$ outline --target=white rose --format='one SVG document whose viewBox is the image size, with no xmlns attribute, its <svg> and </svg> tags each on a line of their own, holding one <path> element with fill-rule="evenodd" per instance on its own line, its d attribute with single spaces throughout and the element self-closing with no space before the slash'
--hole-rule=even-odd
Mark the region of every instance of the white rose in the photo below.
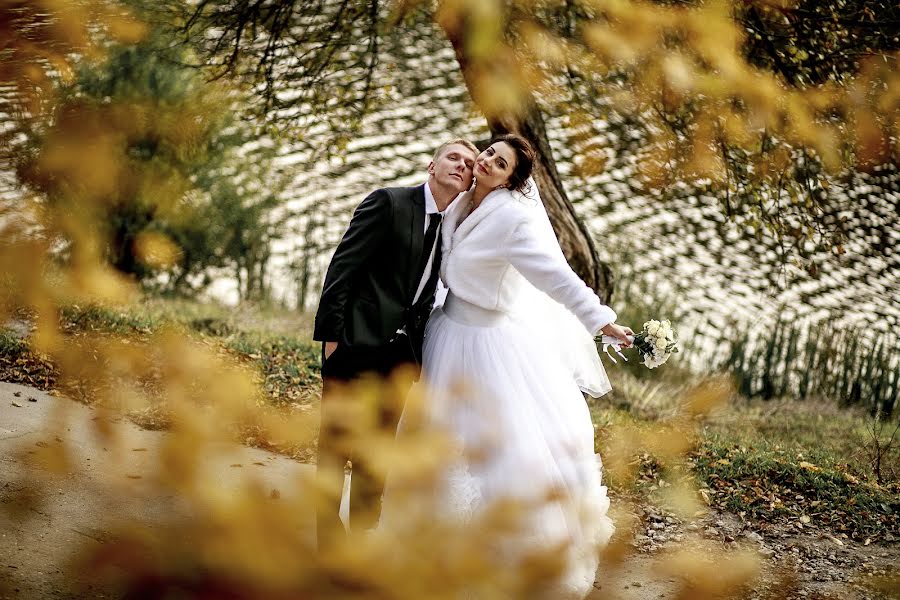
<svg viewBox="0 0 900 600">
<path fill-rule="evenodd" d="M 655 337 L 659 330 L 660 326 L 658 323 L 651 321 L 647 326 L 647 330 L 650 335 Z"/>
<path fill-rule="evenodd" d="M 656 345 L 657 349 L 662 350 L 664 350 L 668 342 L 667 341 L 665 337 L 658 337 L 656 340 Z"/>
</svg>

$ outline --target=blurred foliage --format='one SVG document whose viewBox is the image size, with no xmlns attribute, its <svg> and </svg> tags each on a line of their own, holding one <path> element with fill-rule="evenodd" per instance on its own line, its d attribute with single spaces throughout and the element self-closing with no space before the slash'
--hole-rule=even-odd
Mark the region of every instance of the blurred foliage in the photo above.
<svg viewBox="0 0 900 600">
<path fill-rule="evenodd" d="M 130 309 L 112 308 L 96 305 L 69 305 L 61 307 L 58 325 L 70 352 L 81 353 L 85 364 L 98 371 L 108 370 L 114 363 L 108 355 L 85 352 L 85 347 L 98 340 L 115 341 L 149 350 L 155 337 L 170 331 L 197 341 L 215 354 L 239 365 L 259 388 L 258 402 L 292 411 L 311 412 L 318 401 L 319 387 L 320 347 L 302 336 L 286 336 L 273 328 L 271 315 L 263 318 L 270 325 L 264 329 L 255 329 L 244 320 L 262 318 L 258 309 L 245 309 L 241 315 L 194 302 L 147 298 Z M 61 378 L 59 366 L 48 357 L 29 348 L 29 337 L 17 337 L 13 332 L 0 329 L 0 380 L 19 383 L 62 394 L 87 403 L 96 403 L 104 397 L 103 385 L 109 383 L 106 378 L 94 380 L 69 374 Z M 145 427 L 159 428 L 166 426 L 163 372 L 155 370 L 142 375 L 140 384 L 155 408 L 151 411 L 139 410 L 131 414 L 132 418 Z M 311 447 L 280 449 L 295 457 L 307 458 L 311 456 Z M 30 315 L 19 313 L 20 322 L 29 323 Z M 270 446 L 263 438 L 253 445 Z M 278 325 L 293 321 L 278 319 Z"/>
<path fill-rule="evenodd" d="M 283 193 L 289 183 L 289 174 L 280 171 L 275 164 L 277 145 L 255 147 L 250 156 L 246 145 L 255 143 L 257 127 L 248 128 L 236 119 L 232 124 L 234 132 L 226 143 L 222 160 L 209 165 L 195 176 L 196 191 L 194 198 L 203 208 L 201 217 L 193 222 L 193 229 L 182 232 L 176 239 L 186 255 L 194 258 L 190 271 L 186 268 L 170 281 L 167 287 L 177 290 L 194 275 L 194 288 L 201 287 L 210 282 L 207 262 L 213 261 L 236 279 L 238 296 L 241 301 L 261 302 L 268 299 L 270 282 L 268 276 L 269 262 L 274 251 L 273 243 L 287 235 L 286 221 L 290 214 L 283 207 Z M 197 279 L 204 275 L 198 286 Z M 197 244 L 202 239 L 206 244 Z"/>
<path fill-rule="evenodd" d="M 323 488 L 309 475 L 274 493 L 262 478 L 238 471 L 227 486 L 208 465 L 212 458 L 226 456 L 235 444 L 248 441 L 278 448 L 307 448 L 316 437 L 317 414 L 266 400 L 265 394 L 314 382 L 316 373 L 288 367 L 314 358 L 313 351 L 289 340 L 262 341 L 236 336 L 233 350 L 219 343 L 227 329 L 201 320 L 195 327 L 213 335 L 186 335 L 184 328 L 117 314 L 118 306 L 142 301 L 135 282 L 110 265 L 120 228 L 130 234 L 136 258 L 147 268 L 173 266 L 185 250 L 165 227 L 184 224 L 181 206 L 192 199 L 195 162 L 201 162 L 229 107 L 227 91 L 163 99 L 142 94 L 151 90 L 178 92 L 178 81 L 150 75 L 156 60 L 139 60 L 140 44 L 130 51 L 113 44 L 114 38 L 149 39 L 144 28 L 114 3 L 76 2 L 3 3 L 0 18 L 4 41 L 0 84 L 22 90 L 16 120 L 36 138 L 18 171 L 34 193 L 14 216 L 0 221 L 0 321 L 24 313 L 30 321 L 26 352 L 53 366 L 58 387 L 95 405 L 91 440 L 114 460 L 128 455 L 129 439 L 114 427 L 115 414 L 144 412 L 169 429 L 141 475 L 96 483 L 122 501 L 146 502 L 146 490 L 178 499 L 178 505 L 151 525 L 112 511 L 98 516 L 98 526 L 114 535 L 73 550 L 73 568 L 91 581 L 83 595 L 102 589 L 127 597 L 326 598 L 457 598 L 466 591 L 487 598 L 532 597 L 563 570 L 566 547 L 522 548 L 517 561 L 498 551 L 537 507 L 502 502 L 468 524 L 440 522 L 431 511 L 411 511 L 406 528 L 335 537 L 336 543 L 317 549 L 309 525 L 316 506 L 336 503 L 335 490 Z M 753 128 L 766 127 L 790 142 L 811 145 L 829 165 L 828 127 L 815 122 L 808 96 L 784 88 L 735 58 L 735 29 L 721 4 L 686 10 L 613 2 L 591 10 L 580 46 L 547 30 L 535 30 L 502 3 L 479 1 L 440 4 L 437 17 L 446 30 L 463 31 L 479 84 L 475 102 L 497 111 L 516 108 L 520 89 L 547 89 L 553 78 L 539 68 L 581 60 L 602 69 L 607 61 L 662 67 L 668 55 L 655 51 L 658 39 L 684 32 L 684 62 L 640 81 L 652 92 L 686 68 L 689 84 L 676 89 L 675 102 L 699 102 L 703 109 L 685 164 L 706 177 L 713 115 L 734 116 L 739 135 L 748 116 L 735 102 L 747 102 Z M 638 475 L 644 453 L 675 475 L 664 493 L 670 509 L 687 518 L 704 513 L 703 500 L 685 469 L 703 417 L 730 396 L 726 385 L 687 386 L 671 421 L 616 429 L 603 446 L 609 477 L 626 488 Z M 429 431 L 395 445 L 393 433 L 370 428 L 374 398 L 395 390 L 396 382 L 365 381 L 345 393 L 356 444 L 370 448 L 383 473 L 400 470 L 409 484 L 410 507 L 447 461 L 446 445 Z M 697 599 L 737 595 L 752 586 L 760 561 L 751 551 L 728 552 L 698 542 L 699 550 L 686 544 L 664 558 L 665 571 L 678 578 L 676 596 Z M 46 425 L 55 441 L 18 456 L 30 469 L 28 485 L 12 493 L 1 509 L 27 519 L 56 476 L 79 477 L 65 420 Z M 236 43 L 248 32 L 279 41 L 278 33 L 294 35 L 292 5 L 258 3 L 216 4 L 199 2 L 199 17 L 218 7 L 226 11 L 215 29 Z M 371 57 L 378 13 L 350 11 L 347 30 L 309 12 L 302 19 L 320 38 L 294 40 L 290 48 L 313 57 L 312 72 L 330 55 L 352 60 L 351 41 L 362 30 Z M 106 57 L 135 76 L 142 95 L 133 98 L 114 76 L 87 78 L 97 95 L 77 92 L 79 66 Z M 610 582 L 630 550 L 627 525 L 604 553 L 603 575 Z M 367 80 L 354 77 L 351 62 L 341 76 L 362 86 L 327 89 L 340 104 L 340 89 L 367 90 Z M 238 28 L 228 28 L 230 9 L 257 11 Z M 21 343 L 3 336 L 3 353 L 28 359 Z M 864 102 L 839 90 L 824 103 L 845 102 L 864 111 Z M 504 24 L 522 35 L 521 55 L 509 47 Z M 619 99 L 638 107 L 648 102 L 637 87 L 631 97 Z M 362 6 L 339 1 L 320 6 L 348 10 Z M 242 255 L 256 256 L 245 244 L 234 245 Z M 565 501 L 549 489 L 545 502 Z M 132 218 L 140 224 L 132 230 L 121 225 Z M 273 57 L 289 49 L 272 45 Z M 869 82 L 884 75 L 872 70 Z M 232 197 L 243 195 L 237 182 Z"/>
<path fill-rule="evenodd" d="M 553 572 L 556 554 L 533 557 L 534 562 L 511 569 L 489 551 L 491 540 L 511 526 L 506 505 L 472 531 L 440 526 L 431 519 L 411 522 L 414 536 L 353 538 L 325 553 L 316 552 L 307 518 L 323 494 L 309 477 L 273 489 L 264 476 L 244 468 L 227 485 L 208 470 L 208 460 L 227 452 L 226 440 L 239 441 L 309 460 L 317 423 L 317 347 L 281 335 L 282 317 L 232 313 L 217 306 L 149 298 L 130 307 L 68 306 L 61 313 L 60 326 L 73 340 L 67 349 L 89 365 L 96 377 L 85 382 L 97 387 L 104 373 L 115 368 L 121 378 L 108 394 L 95 391 L 91 402 L 131 409 L 138 423 L 167 429 L 172 436 L 138 481 L 188 502 L 191 518 L 176 510 L 166 513 L 162 522 L 138 523 L 113 515 L 97 525 L 106 532 L 105 542 L 72 549 L 79 579 L 108 590 L 161 597 L 177 592 L 192 598 L 229 591 L 237 597 L 383 597 L 419 597 L 428 586 L 458 591 L 475 587 L 492 590 L 486 597 L 525 597 L 520 589 Z M 852 449 L 865 427 L 861 419 L 795 408 L 775 421 L 769 412 L 749 413 L 730 404 L 731 389 L 719 381 L 700 385 L 680 378 L 651 382 L 656 392 L 650 395 L 626 372 L 612 368 L 616 408 L 600 401 L 591 408 L 620 531 L 606 554 L 601 573 L 603 587 L 614 586 L 618 577 L 635 577 L 616 568 L 632 553 L 628 504 L 653 503 L 689 522 L 704 517 L 707 497 L 712 507 L 734 509 L 745 495 L 776 484 L 783 506 L 755 502 L 739 508 L 748 519 L 790 524 L 810 514 L 814 530 L 875 538 L 896 530 L 895 515 L 871 501 L 895 505 L 897 493 L 871 486 L 865 463 L 857 461 Z M 675 570 L 678 588 L 687 598 L 741 597 L 755 570 L 743 570 L 756 562 L 736 551 L 727 551 L 725 571 L 710 571 L 702 560 L 710 551 L 722 555 L 721 547 L 693 546 L 700 541 L 687 537 L 683 552 L 663 556 L 662 567 Z M 411 481 L 426 481 L 443 462 L 432 437 L 395 449 L 382 445 L 382 433 L 360 428 L 358 436 L 376 436 L 386 465 L 401 466 Z M 205 391 L 221 375 L 233 386 L 236 371 L 255 386 L 236 390 L 253 406 L 234 404 L 221 386 Z M 126 438 L 104 437 L 105 418 L 91 424 L 114 457 L 135 445 Z M 120 498 L 139 498 L 148 491 L 113 480 L 108 484 Z M 133 350 L 149 352 L 150 363 L 128 374 L 122 362 L 139 357 Z M 748 462 L 732 473 L 719 459 L 733 460 L 733 452 L 744 452 Z M 868 512 L 851 514 L 845 503 L 856 496 Z M 143 401 L 122 402 L 135 389 L 144 389 Z M 280 396 L 281 383 L 303 398 Z M 94 342 L 90 352 L 77 350 L 79 341 Z M 384 566 L 385 551 L 392 555 L 390 570 Z M 302 563 L 299 573 L 283 566 Z M 186 343 L 173 347 L 174 333 Z M 849 474 L 835 483 L 833 472 Z M 370 398 L 372 392 L 362 388 L 360 398 Z M 275 554 L 259 545 L 274 544 Z M 28 339 L 10 343 L 20 349 Z M 802 466 L 807 460 L 822 471 Z M 153 387 L 142 386 L 149 376 Z"/>
<path fill-rule="evenodd" d="M 122 5 L 104 0 L 86 0 L 62 3 L 30 2 L 26 0 L 9 0 L 0 5 L 0 39 L 4 39 L 0 62 L 0 84 L 13 86 L 16 90 L 18 118 L 40 118 L 50 109 L 54 108 L 56 79 L 71 80 L 74 76 L 73 58 L 95 59 L 102 55 L 102 48 L 98 42 L 102 36 L 124 43 L 133 43 L 144 37 L 146 30 L 144 24 L 133 19 L 130 14 Z"/>
<path fill-rule="evenodd" d="M 781 243 L 781 261 L 798 260 L 809 270 L 816 266 L 806 261 L 810 243 L 840 252 L 847 232 L 841 211 L 853 208 L 845 193 L 860 186 L 854 175 L 857 169 L 869 170 L 897 160 L 897 81 L 894 74 L 900 40 L 896 34 L 896 7 L 887 2 L 806 2 L 706 3 L 660 2 L 676 18 L 691 12 L 713 16 L 706 24 L 684 22 L 660 35 L 657 45 L 670 51 L 655 54 L 649 41 L 645 55 L 629 56 L 625 69 L 615 62 L 601 75 L 579 67 L 568 71 L 569 91 L 558 95 L 556 112 L 568 114 L 576 129 L 569 141 L 581 151 L 577 174 L 590 175 L 602 171 L 611 150 L 591 143 L 597 136 L 596 117 L 601 116 L 617 134 L 616 150 L 635 153 L 642 180 L 639 187 L 662 200 L 683 192 L 675 184 L 691 183 L 689 193 L 717 196 L 725 215 L 761 237 L 772 233 Z M 736 55 L 712 63 L 704 58 L 705 36 L 727 42 Z M 711 92 L 706 86 L 720 76 L 745 80 L 743 93 L 729 88 L 732 83 L 717 83 Z M 561 20 L 570 34 L 576 32 L 571 16 Z"/>
<path fill-rule="evenodd" d="M 259 153 L 248 164 L 241 150 L 258 133 L 252 123 L 238 118 L 230 109 L 240 103 L 240 94 L 221 85 L 209 85 L 198 72 L 177 63 L 186 53 L 168 50 L 171 43 L 158 29 L 135 45 L 108 47 L 103 62 L 79 63 L 73 83 L 60 86 L 58 104 L 47 120 L 29 120 L 7 134 L 18 150 L 16 161 L 20 182 L 52 203 L 64 250 L 59 256 L 66 261 L 79 253 L 77 230 L 97 227 L 99 240 L 107 240 L 102 252 L 114 268 L 164 292 L 192 292 L 209 284 L 212 268 L 228 268 L 237 275 L 242 298 L 260 299 L 268 293 L 264 276 L 271 250 L 271 242 L 280 235 L 280 222 L 271 214 L 280 204 L 278 195 L 285 185 L 283 177 L 273 171 L 274 148 Z"/>
<path fill-rule="evenodd" d="M 92 589 L 130 597 L 235 597 L 457 598 L 462 593 L 477 593 L 480 598 L 530 598 L 559 573 L 564 545 L 530 552 L 517 559 L 496 550 L 501 541 L 515 534 L 532 507 L 503 502 L 467 525 L 441 522 L 423 506 L 422 487 L 442 468 L 447 456 L 434 432 L 423 432 L 396 445 L 385 443 L 384 432 L 368 430 L 363 419 L 353 431 L 377 455 L 382 468 L 400 469 L 410 489 L 400 488 L 411 510 L 405 527 L 338 537 L 334 544 L 317 549 L 310 527 L 310 515 L 329 495 L 308 472 L 272 489 L 258 470 L 233 470 L 226 483 L 209 467 L 211 457 L 229 455 L 228 441 L 245 425 L 254 426 L 267 438 L 300 445 L 309 436 L 308 417 L 273 412 L 249 402 L 251 389 L 241 385 L 228 365 L 204 355 L 201 345 L 166 348 L 181 351 L 175 361 L 158 356 L 154 367 L 164 370 L 171 428 L 159 449 L 149 449 L 147 467 L 128 484 L 112 479 L 105 483 L 123 505 L 139 500 L 149 490 L 178 497 L 180 503 L 151 523 L 134 521 L 112 511 L 97 524 L 108 533 L 104 541 L 73 548 L 72 569 Z M 680 578 L 675 587 L 693 598 L 727 597 L 741 591 L 758 573 L 757 561 L 750 552 L 736 551 L 724 556 L 714 574 L 701 559 L 708 550 L 684 548 L 661 560 L 665 568 Z M 56 442 L 28 455 L 38 485 L 53 482 L 49 473 L 76 472 L 77 466 L 67 460 L 67 433 L 60 431 Z M 112 457 L 123 456 L 132 445 L 99 413 L 92 423 L 98 440 Z M 619 575 L 616 566 L 628 556 L 628 530 L 605 554 L 604 585 L 612 585 Z M 345 401 L 357 405 L 350 413 L 365 416 L 380 384 L 370 380 L 351 390 Z M 34 498 L 14 496 L 4 507 L 20 509 Z M 679 506 L 699 506 L 681 498 Z M 150 334 L 154 347 L 164 340 Z M 557 502 L 560 498 L 551 494 L 546 501 Z"/>
<path fill-rule="evenodd" d="M 643 186 L 663 196 L 675 181 L 687 181 L 716 191 L 727 215 L 768 229 L 797 246 L 810 239 L 837 246 L 843 233 L 840 223 L 827 222 L 833 212 L 829 191 L 851 172 L 897 161 L 900 95 L 896 64 L 900 38 L 896 35 L 897 7 L 891 2 L 846 1 L 822 3 L 811 0 L 746 2 L 661 0 L 657 2 L 606 1 L 542 2 L 446 0 L 435 5 L 409 0 L 381 7 L 376 3 L 327 2 L 300 5 L 273 0 L 250 4 L 203 2 L 182 11 L 176 21 L 218 71 L 232 72 L 262 87 L 261 109 L 278 123 L 306 124 L 313 116 L 329 124 L 334 138 L 321 128 L 323 147 L 340 150 L 359 124 L 359 118 L 378 103 L 379 94 L 370 82 L 380 40 L 423 24 L 422 13 L 438 24 L 452 42 L 475 105 L 490 122 L 515 122 L 536 108 L 567 116 L 576 131 L 569 143 L 577 149 L 576 163 L 582 176 L 603 170 L 609 150 L 592 144 L 597 121 L 619 121 L 623 126 L 622 143 L 636 144 Z M 337 97 L 315 96 L 320 83 L 341 81 L 345 93 Z"/>
</svg>

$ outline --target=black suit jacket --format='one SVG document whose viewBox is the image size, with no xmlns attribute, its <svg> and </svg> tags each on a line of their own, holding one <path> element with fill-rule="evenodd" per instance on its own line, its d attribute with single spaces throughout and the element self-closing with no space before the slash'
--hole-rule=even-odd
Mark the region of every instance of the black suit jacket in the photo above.
<svg viewBox="0 0 900 600">
<path fill-rule="evenodd" d="M 416 305 L 412 302 L 423 273 L 419 263 L 423 252 L 425 221 L 425 198 L 423 185 L 411 188 L 385 188 L 374 191 L 356 209 L 349 225 L 330 262 L 315 320 L 314 339 L 321 341 L 337 341 L 348 346 L 376 347 L 388 343 L 404 325 L 411 340 L 417 360 L 421 361 L 421 350 L 424 327 L 434 303 L 435 286 L 425 289 Z"/>
</svg>

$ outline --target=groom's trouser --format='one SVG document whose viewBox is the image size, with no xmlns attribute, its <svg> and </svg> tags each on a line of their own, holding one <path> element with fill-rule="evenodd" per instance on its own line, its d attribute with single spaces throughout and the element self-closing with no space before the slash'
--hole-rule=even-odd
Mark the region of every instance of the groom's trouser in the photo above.
<svg viewBox="0 0 900 600">
<path fill-rule="evenodd" d="M 345 468 L 348 460 L 352 462 L 349 509 L 351 531 L 359 531 L 376 526 L 379 517 L 384 481 L 371 466 L 366 450 L 354 441 L 366 424 L 359 423 L 360 406 L 338 391 L 367 373 L 383 377 L 390 375 L 398 366 L 406 364 L 417 365 L 409 338 L 400 334 L 396 339 L 383 346 L 363 348 L 341 345 L 325 360 L 323 343 L 322 366 L 323 390 L 321 406 L 321 424 L 319 438 L 317 476 L 323 488 L 330 492 L 331 505 L 320 506 L 317 513 L 317 528 L 320 547 L 328 536 L 344 531 L 338 515 Z M 367 408 L 374 411 L 374 428 L 388 435 L 395 433 L 409 387 L 393 385 L 376 396 L 376 406 Z"/>
</svg>

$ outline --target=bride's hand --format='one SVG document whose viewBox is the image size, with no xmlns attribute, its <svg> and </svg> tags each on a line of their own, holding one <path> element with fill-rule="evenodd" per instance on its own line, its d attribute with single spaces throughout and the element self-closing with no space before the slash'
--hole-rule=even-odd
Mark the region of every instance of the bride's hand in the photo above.
<svg viewBox="0 0 900 600">
<path fill-rule="evenodd" d="M 622 341 L 623 347 L 627 348 L 632 346 L 632 342 L 634 337 L 634 333 L 631 328 L 622 326 L 615 323 L 609 323 L 601 329 L 603 334 L 614 337 Z"/>
</svg>

